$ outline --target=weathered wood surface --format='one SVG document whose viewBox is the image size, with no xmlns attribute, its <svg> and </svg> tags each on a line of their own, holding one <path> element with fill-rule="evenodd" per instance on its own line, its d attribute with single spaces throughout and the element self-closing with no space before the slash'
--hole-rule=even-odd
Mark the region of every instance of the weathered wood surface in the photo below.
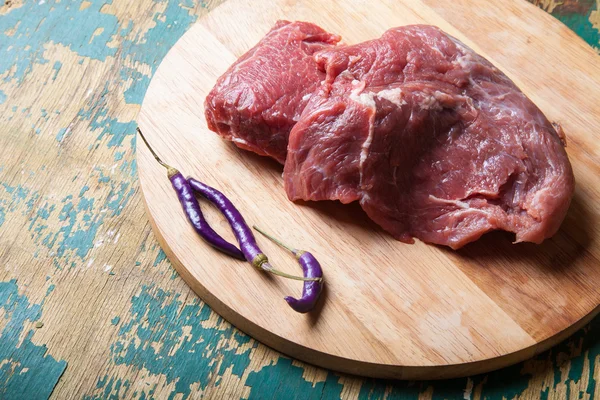
<svg viewBox="0 0 600 400">
<path fill-rule="evenodd" d="M 288 359 L 242 334 L 208 309 L 173 271 L 152 234 L 140 197 L 134 151 L 135 120 L 151 77 L 164 55 L 197 18 L 220 2 L 199 3 L 193 0 L 120 2 L 100 1 L 10 1 L 0 8 L 0 398 L 75 398 L 185 398 L 189 397 L 260 398 L 475 398 L 569 398 L 600 399 L 600 318 L 555 348 L 519 365 L 485 375 L 440 382 L 394 382 L 359 378 L 337 374 Z M 597 1 L 543 1 L 537 3 L 557 16 L 594 47 L 599 47 L 600 7 Z"/>
</svg>

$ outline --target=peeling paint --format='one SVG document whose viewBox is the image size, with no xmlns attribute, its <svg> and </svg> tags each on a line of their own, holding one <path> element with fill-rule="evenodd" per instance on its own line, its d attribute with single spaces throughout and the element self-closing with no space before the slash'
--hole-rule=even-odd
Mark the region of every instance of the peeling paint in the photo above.
<svg viewBox="0 0 600 400">
<path fill-rule="evenodd" d="M 52 80 L 55 81 L 62 66 L 62 64 L 60 61 L 56 61 L 53 66 L 54 73 L 52 77 Z"/>
<path fill-rule="evenodd" d="M 157 255 L 153 264 L 154 268 L 167 258 L 166 255 L 162 249 L 159 249 L 159 251 Z"/>
<path fill-rule="evenodd" d="M 116 49 L 107 46 L 116 31 L 118 24 L 116 16 L 102 13 L 100 10 L 103 5 L 112 1 L 92 0 L 90 7 L 84 10 L 79 10 L 79 2 L 74 0 L 63 0 L 61 1 L 48 1 L 42 4 L 31 2 L 25 2 L 21 7 L 15 8 L 0 18 L 0 53 L 4 54 L 0 59 L 0 75 L 14 69 L 13 73 L 6 76 L 5 81 L 15 80 L 21 83 L 32 70 L 32 66 L 36 64 L 44 64 L 50 61 L 44 57 L 44 45 L 49 41 L 67 46 L 73 51 L 82 56 L 105 61 L 107 57 L 116 55 Z M 92 39 L 92 34 L 102 27 L 102 32 Z"/>
<path fill-rule="evenodd" d="M 212 311 L 196 299 L 185 302 L 181 301 L 178 294 L 174 294 L 152 286 L 143 286 L 139 294 L 132 298 L 130 313 L 119 329 L 118 338 L 111 346 L 113 361 L 118 365 L 123 364 L 146 370 L 152 374 L 164 375 L 168 383 L 173 381 L 175 389 L 168 398 L 173 400 L 179 393 L 185 398 L 191 394 L 192 385 L 197 384 L 201 387 L 207 386 L 211 373 L 222 374 L 229 368 L 234 375 L 241 376 L 250 364 L 249 354 L 257 344 L 228 324 L 217 323 L 215 328 L 202 327 L 202 322 L 211 318 Z M 211 352 L 218 349 L 223 360 L 218 364 L 214 362 Z M 113 378 L 105 377 L 98 381 L 99 388 L 108 386 Z M 117 397 L 127 397 L 128 388 L 121 388 Z M 238 345 L 243 345 L 246 350 L 241 350 Z M 160 346 L 151 346 L 160 342 Z"/>
<path fill-rule="evenodd" d="M 69 132 L 69 129 L 67 128 L 61 128 L 55 137 L 57 142 L 62 142 L 65 137 Z"/>
<path fill-rule="evenodd" d="M 4 312 L 4 319 L 8 322 L 0 334 L 0 398 L 45 399 L 49 397 L 68 364 L 64 361 L 58 361 L 48 354 L 48 350 L 45 345 L 36 345 L 31 341 L 35 333 L 34 324 L 40 320 L 42 313 L 42 304 L 31 304 L 25 295 L 19 295 L 16 280 L 12 280 L 8 282 L 0 282 L 0 307 Z M 24 339 L 20 339 L 25 331 Z"/>
</svg>

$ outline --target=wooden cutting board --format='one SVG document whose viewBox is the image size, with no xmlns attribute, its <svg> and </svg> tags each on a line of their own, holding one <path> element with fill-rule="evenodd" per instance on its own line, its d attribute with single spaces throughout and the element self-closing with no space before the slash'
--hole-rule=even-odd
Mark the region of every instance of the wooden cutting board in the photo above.
<svg viewBox="0 0 600 400">
<path fill-rule="evenodd" d="M 367 376 L 401 378 L 440 378 L 478 373 L 515 363 L 547 349 L 581 327 L 600 311 L 600 56 L 557 20 L 522 0 L 499 1 L 473 0 L 448 1 L 348 0 L 275 1 L 229 0 L 199 21 L 168 53 L 150 84 L 139 118 L 140 126 L 163 159 L 180 170 L 222 190 L 235 203 L 250 224 L 257 224 L 297 247 L 311 251 L 322 262 L 327 282 L 322 301 L 316 312 L 305 316 L 292 311 L 282 297 L 301 294 L 301 283 L 267 276 L 244 263 L 227 258 L 203 243 L 188 224 L 162 167 L 155 162 L 146 147 L 138 140 L 138 167 L 143 193 L 153 228 L 170 260 L 193 290 L 223 317 L 248 334 L 286 354 L 326 368 Z M 511 243 L 512 235 L 494 232 L 459 251 L 423 244 L 408 245 L 396 241 L 367 219 L 358 206 L 325 202 L 293 205 L 284 195 L 281 166 L 272 161 L 238 149 L 207 130 L 203 110 L 203 100 L 217 78 L 279 19 L 310 21 L 342 36 L 347 44 L 378 37 L 388 28 L 407 24 L 424 23 L 436 25 L 465 42 L 506 72 L 552 120 L 560 122 L 568 135 L 568 152 L 576 174 L 577 188 L 568 216 L 556 236 L 540 245 Z M 257 241 L 276 266 L 291 273 L 301 273 L 293 258 L 260 236 Z M 211 224 L 229 240 L 234 240 L 224 220 L 207 203 L 202 203 Z"/>
</svg>

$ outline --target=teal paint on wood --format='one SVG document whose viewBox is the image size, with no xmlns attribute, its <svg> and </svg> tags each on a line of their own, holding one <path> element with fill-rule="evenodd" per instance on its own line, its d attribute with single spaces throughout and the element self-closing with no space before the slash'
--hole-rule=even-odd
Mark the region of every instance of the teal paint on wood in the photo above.
<svg viewBox="0 0 600 400">
<path fill-rule="evenodd" d="M 304 368 L 292 365 L 292 361 L 286 357 L 280 357 L 276 364 L 264 367 L 258 372 L 251 372 L 247 378 L 246 385 L 252 387 L 249 398 L 251 400 L 255 399 L 259 400 L 264 398 L 265 394 L 269 393 L 272 399 L 288 399 L 307 400 L 316 398 L 320 398 L 321 394 L 327 394 L 326 399 L 339 399 L 343 388 L 334 373 L 329 372 L 325 382 L 321 382 L 314 384 L 303 379 Z"/>
<path fill-rule="evenodd" d="M 211 311 L 195 299 L 185 304 L 179 301 L 179 296 L 157 288 L 144 286 L 140 294 L 134 297 L 129 315 L 119 331 L 118 339 L 112 346 L 114 361 L 117 365 L 123 364 L 140 369 L 144 368 L 156 375 L 165 375 L 168 382 L 177 382 L 172 397 L 178 394 L 193 395 L 188 388 L 199 381 L 201 389 L 210 374 L 217 374 L 216 387 L 224 371 L 230 370 L 233 375 L 241 376 L 252 360 L 252 350 L 257 345 L 247 336 L 229 326 L 225 328 L 201 328 L 201 323 L 210 317 Z M 484 375 L 443 381 L 406 382 L 367 379 L 362 383 L 359 399 L 415 399 L 428 390 L 433 390 L 432 399 L 461 398 L 478 386 L 482 386 L 482 399 L 512 399 L 525 393 L 533 373 L 539 374 L 547 371 L 555 376 L 554 381 L 543 389 L 546 393 L 560 392 L 561 387 L 570 387 L 581 379 L 585 364 L 589 380 L 596 373 L 594 369 L 595 360 L 600 359 L 600 318 L 596 318 L 592 323 L 567 341 L 532 359 L 520 364 Z M 265 393 L 274 394 L 269 398 L 284 399 L 339 398 L 342 388 L 339 374 L 328 372 L 325 381 L 316 383 L 307 382 L 303 377 L 304 367 L 294 366 L 288 358 L 280 357 L 276 363 L 249 374 L 244 384 L 251 388 L 249 399 L 262 399 Z M 234 344 L 219 352 L 223 357 L 219 368 L 210 366 L 211 354 L 215 349 L 215 344 L 224 340 Z M 581 398 L 585 395 L 593 395 L 595 388 L 593 384 L 580 393 L 571 393 L 572 398 Z M 118 377 L 111 377 L 97 383 L 103 388 Z M 125 392 L 117 392 L 119 396 L 130 395 Z M 588 349 L 581 355 L 578 349 Z M 252 348 L 245 347 L 249 342 Z"/>
<path fill-rule="evenodd" d="M 57 142 L 62 142 L 65 137 L 69 132 L 69 129 L 67 128 L 61 128 L 55 137 Z"/>
<path fill-rule="evenodd" d="M 77 208 L 78 211 L 90 211 L 93 209 L 94 203 L 94 199 L 92 198 L 87 198 L 82 196 L 79 201 Z"/>
<path fill-rule="evenodd" d="M 131 81 L 130 87 L 124 92 L 125 101 L 130 104 L 141 104 L 143 100 L 146 91 L 150 83 L 150 76 L 144 75 L 135 69 L 126 67 L 123 67 L 120 72 L 123 82 Z"/>
<path fill-rule="evenodd" d="M 35 332 L 33 328 L 34 323 L 40 320 L 42 312 L 42 304 L 31 304 L 25 295 L 19 295 L 16 280 L 12 280 L 8 282 L 0 282 L 0 307 L 4 312 L 4 317 L 8 322 L 0 334 L 0 398 L 9 399 L 44 399 L 48 398 L 68 364 L 64 361 L 57 361 L 51 355 L 47 354 L 48 350 L 45 345 L 37 345 L 32 342 L 32 338 Z M 19 338 L 26 332 L 24 339 Z"/>
<path fill-rule="evenodd" d="M 105 175 L 102 169 L 98 169 L 100 176 L 98 183 L 109 186 L 108 195 L 105 199 L 98 199 L 84 196 L 90 189 L 88 185 L 84 185 L 77 195 L 69 194 L 59 201 L 46 198 L 44 202 L 31 216 L 27 228 L 31 233 L 35 243 L 55 252 L 58 259 L 54 265 L 63 265 L 73 262 L 72 255 L 83 261 L 96 242 L 96 237 L 106 218 L 118 216 L 126 206 L 130 198 L 134 195 L 136 187 L 129 182 L 116 182 L 111 180 L 109 175 Z M 32 213 L 34 206 L 40 197 L 38 193 L 22 186 L 11 186 L 3 183 L 5 190 L 10 196 L 11 202 L 0 200 L 0 206 L 8 206 L 11 212 L 16 210 L 24 202 L 26 206 L 23 215 Z M 58 221 L 51 224 L 47 222 L 54 217 Z"/>
<path fill-rule="evenodd" d="M 181 301 L 178 294 L 174 294 L 152 286 L 143 286 L 139 294 L 132 299 L 129 314 L 121 324 L 116 341 L 111 346 L 113 362 L 146 370 L 153 375 L 164 375 L 168 383 L 175 383 L 175 390 L 169 395 L 171 400 L 181 393 L 185 399 L 191 394 L 191 386 L 195 384 L 206 387 L 212 374 L 222 375 L 229 368 L 232 374 L 241 376 L 248 367 L 251 351 L 257 344 L 240 333 L 228 324 L 222 324 L 220 317 L 215 328 L 206 328 L 200 325 L 211 317 L 211 310 L 197 299 L 186 302 Z M 114 377 L 105 377 L 98 381 L 99 388 L 107 387 Z M 121 397 L 129 396 L 127 389 L 122 387 L 118 393 L 110 392 Z M 217 351 L 222 358 L 220 364 L 214 362 L 214 356 Z M 150 392 L 143 391 L 147 397 Z"/>
<path fill-rule="evenodd" d="M 6 81 L 14 80 L 21 82 L 32 71 L 34 64 L 44 64 L 48 62 L 44 57 L 44 46 L 49 42 L 57 43 L 67 46 L 73 51 L 82 56 L 105 61 L 107 57 L 116 55 L 116 48 L 106 46 L 117 31 L 118 23 L 117 18 L 113 15 L 105 14 L 100 11 L 105 4 L 111 4 L 112 1 L 91 0 L 89 8 L 80 9 L 80 2 L 71 0 L 49 1 L 44 2 L 27 1 L 20 7 L 12 9 L 9 13 L 0 18 L 0 55 L 0 75 L 15 68 L 14 74 L 6 77 Z"/>
<path fill-rule="evenodd" d="M 166 255 L 162 249 L 159 249 L 158 253 L 153 264 L 154 268 L 167 258 Z"/>
<path fill-rule="evenodd" d="M 31 223 L 30 224 L 28 229 L 31 231 L 35 223 L 36 224 L 37 223 L 39 219 L 46 220 L 50 217 L 55 209 L 55 205 L 50 205 L 46 202 L 44 205 L 39 208 L 34 216 L 30 218 Z M 33 206 L 33 203 L 30 205 Z"/>
<path fill-rule="evenodd" d="M 586 4 L 583 2 L 578 6 L 587 8 L 587 11 L 583 12 L 574 12 L 568 9 L 565 10 L 561 7 L 562 3 L 556 8 L 552 14 L 571 29 L 579 36 L 589 44 L 595 48 L 600 50 L 600 33 L 599 28 L 592 25 L 591 18 L 592 13 L 600 11 L 600 2 L 594 1 L 590 1 Z"/>
<path fill-rule="evenodd" d="M 170 49 L 197 18 L 189 14 L 188 10 L 182 7 L 178 1 L 167 1 L 164 12 L 157 13 L 153 16 L 154 26 L 145 33 L 144 37 L 134 41 L 130 40 L 126 40 L 123 44 L 124 53 L 129 54 L 134 62 L 144 63 L 150 66 L 153 74 L 157 69 L 159 64 Z"/>
<path fill-rule="evenodd" d="M 53 66 L 54 74 L 53 72 L 52 80 L 55 81 L 62 66 L 62 64 L 60 61 L 56 61 Z"/>
<path fill-rule="evenodd" d="M 3 92 L 5 91 L 0 90 L 0 105 L 6 102 L 7 98 L 7 95 Z"/>
<path fill-rule="evenodd" d="M 83 197 L 86 192 L 90 189 L 88 185 L 84 185 L 81 190 L 79 194 L 80 199 L 82 197 Z"/>
</svg>

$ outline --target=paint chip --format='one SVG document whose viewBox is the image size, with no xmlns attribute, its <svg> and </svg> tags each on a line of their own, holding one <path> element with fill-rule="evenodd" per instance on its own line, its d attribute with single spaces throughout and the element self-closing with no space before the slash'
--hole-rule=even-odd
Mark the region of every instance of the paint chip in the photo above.
<svg viewBox="0 0 600 400">
<path fill-rule="evenodd" d="M 44 325 L 44 323 L 40 321 L 39 321 L 35 323 L 35 328 L 38 329 L 42 328 Z"/>
</svg>

